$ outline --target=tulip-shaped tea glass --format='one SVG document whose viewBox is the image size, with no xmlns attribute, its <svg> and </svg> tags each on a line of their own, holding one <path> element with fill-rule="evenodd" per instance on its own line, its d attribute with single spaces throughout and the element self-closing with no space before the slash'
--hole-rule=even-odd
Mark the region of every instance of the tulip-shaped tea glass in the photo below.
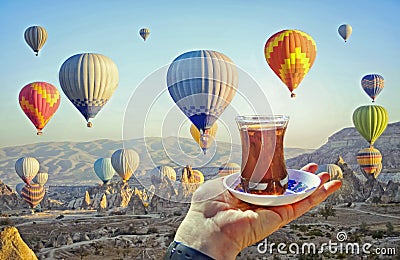
<svg viewBox="0 0 400 260">
<path fill-rule="evenodd" d="M 240 133 L 242 149 L 241 185 L 245 192 L 250 193 L 264 195 L 280 195 L 285 192 L 288 184 L 288 176 L 285 163 L 283 146 L 285 133 L 289 119 L 289 117 L 284 115 L 253 115 L 249 116 L 237 116 L 236 121 L 238 125 Z"/>
</svg>

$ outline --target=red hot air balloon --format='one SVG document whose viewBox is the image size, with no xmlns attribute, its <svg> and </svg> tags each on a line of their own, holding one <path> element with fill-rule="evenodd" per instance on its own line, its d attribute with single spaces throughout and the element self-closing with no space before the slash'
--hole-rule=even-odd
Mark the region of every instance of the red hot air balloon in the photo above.
<svg viewBox="0 0 400 260">
<path fill-rule="evenodd" d="M 26 115 L 31 121 L 38 131 L 37 134 L 40 135 L 42 134 L 42 130 L 57 110 L 59 106 L 60 102 L 60 94 L 56 87 L 48 83 L 44 82 L 33 82 L 23 87 L 19 94 L 19 103 L 22 109 Z"/>
</svg>

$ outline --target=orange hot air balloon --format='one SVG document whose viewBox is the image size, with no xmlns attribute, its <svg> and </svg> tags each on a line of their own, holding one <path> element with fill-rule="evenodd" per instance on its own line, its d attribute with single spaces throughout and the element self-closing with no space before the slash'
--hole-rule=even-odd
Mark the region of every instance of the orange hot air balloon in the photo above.
<svg viewBox="0 0 400 260">
<path fill-rule="evenodd" d="M 19 103 L 22 109 L 27 116 L 31 121 L 38 131 L 37 134 L 40 135 L 42 134 L 42 130 L 57 110 L 59 106 L 60 102 L 60 94 L 56 87 L 48 83 L 44 82 L 33 82 L 23 87 L 19 94 Z"/>
<path fill-rule="evenodd" d="M 267 41 L 265 45 L 264 52 L 267 63 L 274 72 L 288 88 L 291 93 L 291 97 L 295 97 L 294 91 L 298 86 L 310 69 L 315 61 L 317 49 L 316 44 L 312 37 L 306 33 L 298 30 L 283 30 L 271 36 Z"/>
</svg>

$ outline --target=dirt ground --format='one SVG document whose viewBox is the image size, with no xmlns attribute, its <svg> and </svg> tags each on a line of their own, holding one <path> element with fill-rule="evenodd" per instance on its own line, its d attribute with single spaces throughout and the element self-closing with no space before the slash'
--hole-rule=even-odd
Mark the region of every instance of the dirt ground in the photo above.
<svg viewBox="0 0 400 260">
<path fill-rule="evenodd" d="M 162 259 L 166 248 L 172 240 L 176 230 L 185 215 L 173 214 L 120 215 L 106 213 L 100 214 L 95 211 L 84 211 L 70 210 L 68 211 L 46 211 L 38 213 L 18 216 L 1 217 L 0 226 L 13 225 L 17 227 L 23 239 L 34 251 L 39 259 L 95 259 L 100 256 L 104 259 Z M 264 240 L 243 250 L 237 259 L 332 259 L 336 258 L 349 259 L 359 259 L 363 257 L 370 259 L 399 259 L 400 251 L 400 207 L 396 204 L 378 205 L 362 204 L 335 206 L 335 216 L 330 216 L 326 219 L 320 215 L 317 208 L 287 225 Z M 351 252 L 339 252 L 325 251 L 315 255 L 311 252 L 282 253 L 277 251 L 277 247 L 271 247 L 272 242 L 276 245 L 280 243 L 301 245 L 305 243 L 313 243 L 318 246 L 329 241 L 339 243 L 339 233 L 346 236 L 342 243 L 371 244 L 371 249 L 384 248 L 386 254 L 355 254 Z"/>
</svg>

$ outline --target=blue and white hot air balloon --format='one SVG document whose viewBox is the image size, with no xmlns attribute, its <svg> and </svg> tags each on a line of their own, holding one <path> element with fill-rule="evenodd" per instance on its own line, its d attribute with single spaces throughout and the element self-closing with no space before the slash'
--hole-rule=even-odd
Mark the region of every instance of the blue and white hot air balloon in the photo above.
<svg viewBox="0 0 400 260">
<path fill-rule="evenodd" d="M 208 50 L 197 50 L 184 53 L 179 56 L 170 64 L 167 74 L 167 84 L 170 95 L 176 104 L 182 111 L 199 130 L 201 134 L 201 141 L 207 142 L 209 130 L 230 103 L 235 95 L 238 83 L 238 75 L 236 65 L 225 55 L 216 51 Z"/>
<path fill-rule="evenodd" d="M 111 162 L 111 158 L 98 158 L 94 163 L 94 170 L 99 179 L 103 181 L 104 184 L 108 183 L 111 180 L 115 173 L 115 171 L 113 167 Z"/>
</svg>

